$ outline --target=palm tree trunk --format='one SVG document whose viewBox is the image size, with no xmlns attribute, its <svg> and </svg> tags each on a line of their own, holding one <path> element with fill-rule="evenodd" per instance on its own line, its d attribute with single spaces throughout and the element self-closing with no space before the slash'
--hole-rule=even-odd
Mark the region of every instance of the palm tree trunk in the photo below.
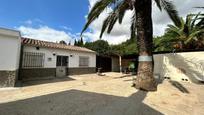
<svg viewBox="0 0 204 115">
<path fill-rule="evenodd" d="M 153 37 L 152 18 L 152 0 L 138 0 L 135 5 L 136 11 L 137 29 L 137 40 L 139 52 L 139 61 L 137 77 L 134 82 L 135 87 L 138 89 L 140 89 L 148 91 L 153 91 L 157 90 L 157 88 L 155 80 L 153 76 L 153 59 L 152 55 L 153 43 Z"/>
</svg>

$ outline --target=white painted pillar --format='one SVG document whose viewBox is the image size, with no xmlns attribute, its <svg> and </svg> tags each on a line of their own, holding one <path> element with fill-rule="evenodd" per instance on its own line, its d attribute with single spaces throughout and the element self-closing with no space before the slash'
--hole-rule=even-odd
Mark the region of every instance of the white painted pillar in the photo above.
<svg viewBox="0 0 204 115">
<path fill-rule="evenodd" d="M 120 55 L 119 56 L 119 63 L 120 69 L 120 73 L 122 73 L 122 59 Z"/>
</svg>

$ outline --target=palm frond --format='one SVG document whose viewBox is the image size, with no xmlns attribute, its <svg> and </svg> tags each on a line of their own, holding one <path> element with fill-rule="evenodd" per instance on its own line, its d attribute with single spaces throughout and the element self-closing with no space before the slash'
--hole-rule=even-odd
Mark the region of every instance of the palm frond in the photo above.
<svg viewBox="0 0 204 115">
<path fill-rule="evenodd" d="M 100 36 L 101 39 L 103 35 L 103 34 L 108 26 L 107 34 L 108 33 L 110 33 L 112 29 L 118 18 L 115 13 L 116 12 L 111 12 L 109 16 L 104 20 L 101 31 Z"/>
<path fill-rule="evenodd" d="M 191 27 L 192 29 L 195 25 L 195 22 L 198 20 L 199 16 L 201 13 L 200 11 L 198 14 L 196 14 L 194 19 L 192 20 Z"/>
<path fill-rule="evenodd" d="M 184 43 L 186 44 L 190 42 L 193 38 L 202 33 L 204 33 L 204 29 L 200 29 L 202 30 L 196 30 L 190 34 L 188 38 Z"/>
<path fill-rule="evenodd" d="M 192 16 L 191 15 L 187 15 L 185 24 L 184 25 L 184 30 L 183 30 L 186 35 L 189 35 L 190 30 L 191 32 L 191 28 Z"/>
<path fill-rule="evenodd" d="M 194 7 L 196 8 L 200 8 L 204 9 L 204 7 Z"/>
<path fill-rule="evenodd" d="M 196 27 L 198 27 L 202 29 L 204 29 L 204 15 L 200 14 L 198 18 L 196 19 L 200 21 L 196 24 Z"/>
<path fill-rule="evenodd" d="M 114 17 L 110 19 L 112 20 L 110 20 L 107 32 L 109 34 L 112 30 L 114 26 L 118 19 L 118 18 L 117 14 L 113 14 L 116 16 L 112 16 Z"/>
<path fill-rule="evenodd" d="M 95 4 L 88 15 L 88 19 L 92 19 L 90 18 L 94 15 L 98 15 L 98 16 L 103 12 L 105 8 L 111 4 L 116 2 L 118 0 L 99 0 L 99 1 L 95 3 Z"/>
<path fill-rule="evenodd" d="M 121 24 L 124 17 L 125 13 L 130 7 L 130 6 L 126 0 L 124 0 L 119 6 L 118 11 L 119 11 L 118 15 L 119 23 Z"/>
<path fill-rule="evenodd" d="M 159 0 L 155 0 L 157 6 L 160 10 L 161 12 L 162 10 L 161 1 Z"/>
<path fill-rule="evenodd" d="M 175 9 L 175 7 L 172 3 L 171 1 L 165 0 L 159 0 L 161 1 L 157 3 L 161 3 L 160 4 L 164 10 L 166 10 L 167 13 L 172 20 L 176 26 L 181 26 L 180 17 L 179 19 L 178 13 Z"/>
<path fill-rule="evenodd" d="M 100 35 L 100 38 L 102 38 L 103 34 L 105 31 L 109 23 L 110 18 L 112 18 L 112 15 L 109 15 L 104 21 L 102 27 Z"/>
<path fill-rule="evenodd" d="M 93 7 L 88 15 L 86 24 L 85 25 L 81 33 L 82 34 L 88 27 L 96 18 L 98 18 L 99 15 L 103 12 L 105 8 L 116 1 L 118 0 L 101 0 L 97 2 L 96 3 Z"/>
<path fill-rule="evenodd" d="M 125 0 L 121 2 L 117 4 L 116 4 L 113 10 L 105 20 L 104 20 L 100 35 L 100 38 L 102 38 L 103 34 L 107 28 L 107 33 L 110 33 L 112 30 L 117 21 L 118 20 L 119 20 L 119 24 L 121 24 L 125 13 L 128 9 L 129 11 L 129 4 L 125 1 L 127 0 Z"/>
<path fill-rule="evenodd" d="M 135 38 L 136 36 L 136 22 L 137 24 L 136 19 L 136 13 L 134 9 L 133 13 L 131 27 L 130 26 L 131 34 L 131 38 Z"/>
<path fill-rule="evenodd" d="M 202 19 L 200 19 L 202 20 L 195 25 L 201 27 L 199 28 L 204 28 L 204 18 Z"/>
<path fill-rule="evenodd" d="M 110 33 L 112 30 L 114 26 L 117 21 L 118 20 L 119 20 L 119 24 L 121 24 L 124 17 L 126 11 L 129 10 L 129 5 L 127 1 L 128 0 L 124 0 L 119 3 L 115 5 L 117 6 L 115 7 L 114 10 L 112 14 L 113 14 L 113 17 L 111 18 L 107 32 L 108 33 Z"/>
<path fill-rule="evenodd" d="M 167 25 L 168 27 L 166 30 L 166 32 L 171 33 L 178 34 L 176 35 L 181 35 L 180 30 L 179 28 L 173 25 Z"/>
</svg>

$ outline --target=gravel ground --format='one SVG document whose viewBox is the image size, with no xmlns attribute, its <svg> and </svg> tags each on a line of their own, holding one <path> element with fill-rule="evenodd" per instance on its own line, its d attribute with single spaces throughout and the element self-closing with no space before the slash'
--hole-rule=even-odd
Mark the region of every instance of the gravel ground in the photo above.
<svg viewBox="0 0 204 115">
<path fill-rule="evenodd" d="M 106 76 L 98 76 L 94 74 L 90 74 L 77 76 L 70 76 L 70 78 L 44 80 L 38 81 L 31 81 L 24 83 L 24 86 L 19 88 L 10 88 L 0 89 L 0 115 L 161 115 L 165 114 L 170 115 L 204 115 L 204 85 L 199 85 L 188 83 L 164 81 L 158 85 L 158 92 L 147 92 L 139 91 L 132 87 L 131 86 L 132 80 L 132 76 L 125 76 L 119 73 L 106 73 Z"/>
</svg>

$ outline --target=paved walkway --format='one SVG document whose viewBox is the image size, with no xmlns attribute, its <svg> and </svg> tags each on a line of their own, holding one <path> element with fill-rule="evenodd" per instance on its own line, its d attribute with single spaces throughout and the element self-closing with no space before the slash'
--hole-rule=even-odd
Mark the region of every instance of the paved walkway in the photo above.
<svg viewBox="0 0 204 115">
<path fill-rule="evenodd" d="M 163 83 L 159 84 L 157 92 L 148 92 L 139 91 L 131 87 L 131 77 L 125 77 L 119 73 L 106 73 L 106 76 L 100 77 L 94 74 L 83 75 L 79 76 L 72 76 L 71 78 L 52 80 L 36 81 L 28 82 L 24 84 L 25 86 L 21 88 L 0 89 L 0 115 L 160 115 L 164 114 L 173 115 L 204 115 L 204 85 L 199 85 L 187 83 L 181 83 L 175 82 L 163 81 Z"/>
</svg>

